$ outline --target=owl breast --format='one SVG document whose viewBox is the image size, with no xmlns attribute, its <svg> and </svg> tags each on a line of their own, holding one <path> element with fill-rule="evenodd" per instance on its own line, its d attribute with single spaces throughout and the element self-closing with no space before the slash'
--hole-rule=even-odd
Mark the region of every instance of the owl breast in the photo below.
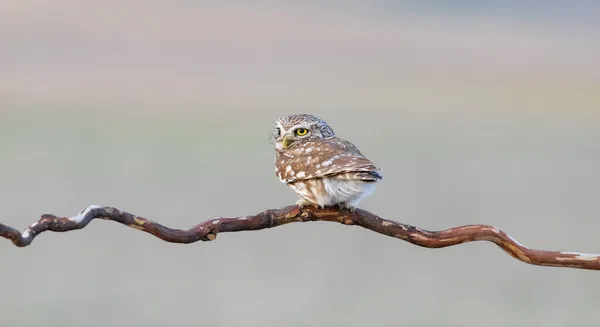
<svg viewBox="0 0 600 327">
<path fill-rule="evenodd" d="M 321 207 L 337 205 L 341 203 L 348 204 L 352 206 L 356 205 L 364 198 L 370 195 L 375 189 L 375 182 L 342 178 L 335 176 L 320 178 L 301 180 L 288 184 L 295 192 L 308 201 Z"/>
</svg>

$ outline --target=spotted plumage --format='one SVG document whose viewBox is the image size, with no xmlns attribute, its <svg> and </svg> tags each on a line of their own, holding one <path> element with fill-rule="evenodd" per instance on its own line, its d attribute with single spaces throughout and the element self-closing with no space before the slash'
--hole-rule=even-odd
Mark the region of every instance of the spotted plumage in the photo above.
<svg viewBox="0 0 600 327">
<path fill-rule="evenodd" d="M 276 151 L 275 166 L 275 172 L 281 182 L 285 183 L 301 196 L 299 206 L 316 205 L 321 207 L 337 205 L 348 208 L 353 208 L 365 197 L 369 195 L 374 191 L 376 182 L 382 178 L 379 168 L 370 160 L 365 157 L 353 144 L 336 136 L 330 126 L 323 120 L 312 115 L 300 114 L 282 117 L 277 120 L 273 133 L 273 139 Z"/>
</svg>

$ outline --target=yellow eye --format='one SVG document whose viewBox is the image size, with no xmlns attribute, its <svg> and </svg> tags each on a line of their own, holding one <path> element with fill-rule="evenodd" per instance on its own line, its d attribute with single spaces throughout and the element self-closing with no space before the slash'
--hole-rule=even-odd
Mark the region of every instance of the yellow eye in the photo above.
<svg viewBox="0 0 600 327">
<path fill-rule="evenodd" d="M 301 136 L 303 136 L 307 134 L 308 132 L 308 130 L 304 128 L 299 128 L 295 130 L 296 135 Z"/>
</svg>

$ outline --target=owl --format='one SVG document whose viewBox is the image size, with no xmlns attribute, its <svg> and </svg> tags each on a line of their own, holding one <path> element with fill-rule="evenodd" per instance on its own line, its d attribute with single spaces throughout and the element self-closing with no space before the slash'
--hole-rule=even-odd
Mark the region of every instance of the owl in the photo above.
<svg viewBox="0 0 600 327">
<path fill-rule="evenodd" d="M 327 206 L 335 206 L 353 211 L 359 202 L 374 191 L 376 182 L 382 179 L 379 168 L 370 160 L 363 156 L 356 146 L 349 142 L 336 136 L 331 127 L 323 120 L 310 114 L 299 114 L 281 117 L 276 121 L 272 137 L 275 147 L 275 172 L 280 181 L 293 189 L 302 198 L 296 203 L 302 208 L 310 205 L 323 208 Z"/>
</svg>

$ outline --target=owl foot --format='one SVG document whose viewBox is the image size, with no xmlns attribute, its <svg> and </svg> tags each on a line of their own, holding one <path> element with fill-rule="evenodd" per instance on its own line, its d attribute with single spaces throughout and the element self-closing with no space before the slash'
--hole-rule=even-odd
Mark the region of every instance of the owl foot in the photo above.
<svg viewBox="0 0 600 327">
<path fill-rule="evenodd" d="M 317 209 L 318 209 L 318 206 L 309 201 L 305 199 L 301 199 L 296 202 L 296 204 L 301 208 L 299 209 L 304 209 L 308 207 L 313 207 Z"/>
<path fill-rule="evenodd" d="M 341 203 L 338 205 L 340 212 L 347 212 L 351 214 L 353 214 L 356 212 L 356 208 L 353 206 L 347 203 Z"/>
</svg>

